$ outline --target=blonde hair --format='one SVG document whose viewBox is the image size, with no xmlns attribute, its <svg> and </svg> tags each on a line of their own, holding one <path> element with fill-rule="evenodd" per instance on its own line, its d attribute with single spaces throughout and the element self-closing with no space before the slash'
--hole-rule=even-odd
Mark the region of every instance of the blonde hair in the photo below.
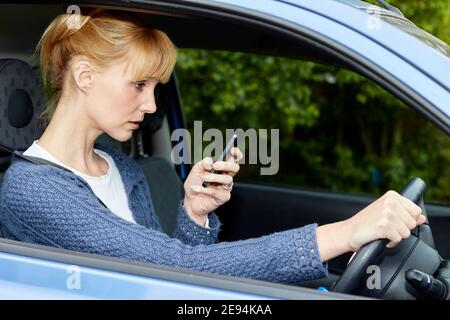
<svg viewBox="0 0 450 320">
<path fill-rule="evenodd" d="M 40 57 L 40 64 L 43 82 L 50 99 L 39 118 L 44 119 L 47 125 L 54 113 L 62 92 L 64 79 L 72 57 L 76 55 L 83 55 L 90 59 L 96 67 L 102 68 L 106 67 L 111 63 L 123 59 L 127 60 L 125 71 L 129 70 L 133 80 L 137 81 L 151 76 L 163 83 L 168 82 L 176 61 L 176 48 L 167 35 L 159 30 L 148 28 L 135 16 L 122 12 L 99 9 L 91 9 L 90 11 L 79 14 L 61 14 L 52 21 L 43 34 L 36 48 L 36 52 Z"/>
</svg>

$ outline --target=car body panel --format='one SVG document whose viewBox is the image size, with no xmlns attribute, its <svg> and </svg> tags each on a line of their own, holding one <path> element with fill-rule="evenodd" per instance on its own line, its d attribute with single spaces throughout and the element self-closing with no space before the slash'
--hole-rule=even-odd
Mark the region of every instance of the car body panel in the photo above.
<svg viewBox="0 0 450 320">
<path fill-rule="evenodd" d="M 44 297 L 48 299 L 127 299 L 131 298 L 136 299 L 221 299 L 267 299 L 267 297 L 211 288 L 164 280 L 81 266 L 69 265 L 64 263 L 4 253 L 0 253 L 0 299 L 10 299 L 12 292 L 17 299 L 40 299 Z M 22 285 L 16 288 L 16 284 Z"/>
<path fill-rule="evenodd" d="M 17 242 L 12 240 L 0 239 L 0 298 L 41 299 L 179 299 L 187 300 L 192 299 L 214 300 L 219 299 L 353 299 L 357 297 L 335 293 L 327 293 L 306 288 L 202 272 L 128 260 L 112 257 L 80 252 L 34 244 Z"/>
</svg>

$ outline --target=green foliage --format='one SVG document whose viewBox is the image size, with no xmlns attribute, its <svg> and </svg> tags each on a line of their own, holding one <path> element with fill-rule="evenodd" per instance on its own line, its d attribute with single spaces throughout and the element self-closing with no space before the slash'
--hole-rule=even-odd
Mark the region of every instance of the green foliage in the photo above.
<svg viewBox="0 0 450 320">
<path fill-rule="evenodd" d="M 192 127 L 194 120 L 203 120 L 203 128 L 243 128 L 280 128 L 280 170 L 276 176 L 259 176 L 259 168 L 254 165 L 242 165 L 239 179 L 249 179 L 289 185 L 344 191 L 380 194 L 389 189 L 400 190 L 410 177 L 417 176 L 423 178 L 428 184 L 426 199 L 433 202 L 450 203 L 450 139 L 396 98 L 372 82 L 353 72 L 311 62 L 238 53 L 198 50 L 180 50 L 176 70 L 188 122 L 188 127 Z M 447 1 L 417 1 L 389 1 L 397 6 L 420 27 L 449 42 L 448 25 L 450 15 Z"/>
</svg>

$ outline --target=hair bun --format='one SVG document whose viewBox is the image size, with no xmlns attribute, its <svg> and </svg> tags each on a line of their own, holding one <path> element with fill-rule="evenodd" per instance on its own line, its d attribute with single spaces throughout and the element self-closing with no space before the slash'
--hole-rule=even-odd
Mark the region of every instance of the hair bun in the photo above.
<svg viewBox="0 0 450 320">
<path fill-rule="evenodd" d="M 68 12 L 62 16 L 64 16 L 63 21 L 66 25 L 67 31 L 62 34 L 59 40 L 64 39 L 72 35 L 82 28 L 91 18 L 104 10 L 97 8 L 95 9 L 85 9 L 85 12 L 83 13 L 80 11 Z M 67 10 L 69 11 L 70 6 Z"/>
</svg>

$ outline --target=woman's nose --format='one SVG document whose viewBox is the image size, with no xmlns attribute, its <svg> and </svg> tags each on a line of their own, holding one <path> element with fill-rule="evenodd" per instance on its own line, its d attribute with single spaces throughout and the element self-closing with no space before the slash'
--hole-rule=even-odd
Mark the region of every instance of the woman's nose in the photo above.
<svg viewBox="0 0 450 320">
<path fill-rule="evenodd" d="M 157 107 L 156 104 L 154 95 L 153 93 L 149 95 L 147 99 L 145 99 L 144 103 L 141 104 L 140 109 L 142 111 L 145 113 L 153 113 L 155 112 Z"/>
</svg>

